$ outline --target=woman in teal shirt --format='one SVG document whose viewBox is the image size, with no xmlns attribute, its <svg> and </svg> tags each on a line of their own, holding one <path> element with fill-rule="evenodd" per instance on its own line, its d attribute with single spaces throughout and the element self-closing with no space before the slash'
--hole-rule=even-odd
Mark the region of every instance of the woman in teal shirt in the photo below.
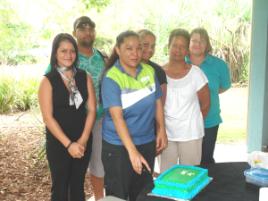
<svg viewBox="0 0 268 201">
<path fill-rule="evenodd" d="M 210 54 L 212 50 L 208 34 L 206 30 L 202 28 L 196 28 L 191 32 L 190 37 L 190 44 L 189 48 L 190 52 L 190 56 L 187 58 L 187 62 L 191 63 L 200 67 L 208 78 L 208 83 L 210 91 L 210 109 L 208 114 L 205 119 L 205 135 L 203 139 L 202 150 L 202 155 L 201 164 L 211 163 L 215 163 L 213 156 L 219 125 L 222 121 L 220 114 L 220 107 L 219 94 L 222 93 L 231 87 L 230 73 L 227 64 L 221 59 Z"/>
</svg>

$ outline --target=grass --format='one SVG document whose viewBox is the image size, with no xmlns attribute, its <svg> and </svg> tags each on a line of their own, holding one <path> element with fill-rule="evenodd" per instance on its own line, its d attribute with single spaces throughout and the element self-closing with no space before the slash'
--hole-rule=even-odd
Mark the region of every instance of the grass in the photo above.
<svg viewBox="0 0 268 201">
<path fill-rule="evenodd" d="M 217 141 L 219 143 L 228 143 L 244 141 L 246 138 L 246 132 L 245 128 L 240 128 L 224 127 L 224 125 L 222 129 L 221 127 L 219 130 Z"/>
<path fill-rule="evenodd" d="M 235 87 L 230 89 L 224 93 L 220 95 L 221 109 L 221 113 L 223 121 L 223 122 L 224 123 L 220 124 L 217 142 L 220 143 L 229 143 L 233 142 L 246 141 L 247 133 L 246 135 L 247 121 L 247 108 L 248 90 L 246 87 L 242 88 Z"/>
<path fill-rule="evenodd" d="M 8 66 L 0 66 L 0 114 L 10 113 L 20 111 L 24 111 L 33 108 L 37 106 L 37 92 L 40 80 L 45 69 L 47 65 L 41 64 L 36 64 L 34 65 L 30 65 Z"/>
</svg>

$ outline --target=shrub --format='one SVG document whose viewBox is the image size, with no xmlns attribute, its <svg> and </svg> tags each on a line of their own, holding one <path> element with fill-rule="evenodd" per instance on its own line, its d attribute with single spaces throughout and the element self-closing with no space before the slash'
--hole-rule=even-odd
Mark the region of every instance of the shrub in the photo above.
<svg viewBox="0 0 268 201">
<path fill-rule="evenodd" d="M 17 111 L 24 111 L 32 108 L 37 106 L 37 96 L 38 80 L 32 78 L 15 80 L 15 78 L 11 77 L 6 77 L 2 76 L 0 80 L 0 114 L 5 113 Z"/>
</svg>

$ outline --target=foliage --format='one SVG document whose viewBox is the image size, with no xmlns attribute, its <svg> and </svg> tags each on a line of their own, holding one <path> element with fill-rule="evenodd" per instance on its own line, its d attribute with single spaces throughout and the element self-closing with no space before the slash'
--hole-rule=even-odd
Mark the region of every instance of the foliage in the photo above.
<svg viewBox="0 0 268 201">
<path fill-rule="evenodd" d="M 17 111 L 24 111 L 37 106 L 37 92 L 38 82 L 37 80 L 32 78 L 32 79 L 27 78 L 27 80 L 25 79 L 16 80 L 15 78 L 11 77 L 0 76 L 0 114 Z"/>
<path fill-rule="evenodd" d="M 82 0 L 83 4 L 85 5 L 86 9 L 93 9 L 93 8 L 97 9 L 98 13 L 99 12 L 103 9 L 110 4 L 110 0 L 96 0 L 98 1 L 94 0 Z"/>
<path fill-rule="evenodd" d="M 13 83 L 13 79 L 5 78 L 1 77 L 0 82 L 0 114 L 8 112 L 12 110 L 12 106 L 14 105 L 14 97 L 15 91 Z"/>
<path fill-rule="evenodd" d="M 107 54 L 109 53 L 113 44 L 113 41 L 111 39 L 103 37 L 97 37 L 94 44 L 97 49 Z"/>
<path fill-rule="evenodd" d="M 33 47 L 33 42 L 31 36 L 31 27 L 25 23 L 20 21 L 20 19 L 13 10 L 11 6 L 6 1 L 2 0 L 0 10 L 0 48 L 1 46 L 0 53 L 0 64 L 16 64 L 25 62 L 32 63 L 36 60 L 31 56 L 26 52 Z"/>
<path fill-rule="evenodd" d="M 24 62 L 34 62 L 39 59 L 37 56 L 41 55 L 47 59 L 50 49 L 52 39 L 58 32 L 72 32 L 72 26 L 74 19 L 82 15 L 86 15 L 96 22 L 97 38 L 95 44 L 97 48 L 103 50 L 109 54 L 113 46 L 115 38 L 119 33 L 127 29 L 138 30 L 144 28 L 149 29 L 155 33 L 157 37 L 156 53 L 153 59 L 161 65 L 167 62 L 167 43 L 169 34 L 172 29 L 179 28 L 184 28 L 190 31 L 196 27 L 203 27 L 207 29 L 211 39 L 213 48 L 213 53 L 221 57 L 227 61 L 231 69 L 233 82 L 246 82 L 248 77 L 250 42 L 251 0 L 215 0 L 208 3 L 204 0 L 190 0 L 186 1 L 168 0 L 151 0 L 137 0 L 133 1 L 119 0 L 101 0 L 97 1 L 93 0 L 65 0 L 64 4 L 59 0 L 36 1 L 26 0 L 22 1 L 16 0 L 1 0 L 0 11 L 0 63 L 20 64 Z M 25 6 L 23 2 L 27 2 L 29 6 Z M 34 19 L 31 15 L 35 15 Z"/>
</svg>

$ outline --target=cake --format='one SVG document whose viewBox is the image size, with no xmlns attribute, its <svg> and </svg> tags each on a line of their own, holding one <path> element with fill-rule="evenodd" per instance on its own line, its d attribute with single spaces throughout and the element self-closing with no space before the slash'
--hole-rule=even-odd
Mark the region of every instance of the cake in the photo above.
<svg viewBox="0 0 268 201">
<path fill-rule="evenodd" d="M 154 182 L 155 187 L 152 191 L 152 195 L 154 195 L 162 197 L 166 197 L 182 199 L 189 200 L 193 198 L 197 194 L 210 182 L 212 178 L 208 177 L 208 170 L 203 168 L 192 166 L 176 165 L 161 174 Z"/>
</svg>

